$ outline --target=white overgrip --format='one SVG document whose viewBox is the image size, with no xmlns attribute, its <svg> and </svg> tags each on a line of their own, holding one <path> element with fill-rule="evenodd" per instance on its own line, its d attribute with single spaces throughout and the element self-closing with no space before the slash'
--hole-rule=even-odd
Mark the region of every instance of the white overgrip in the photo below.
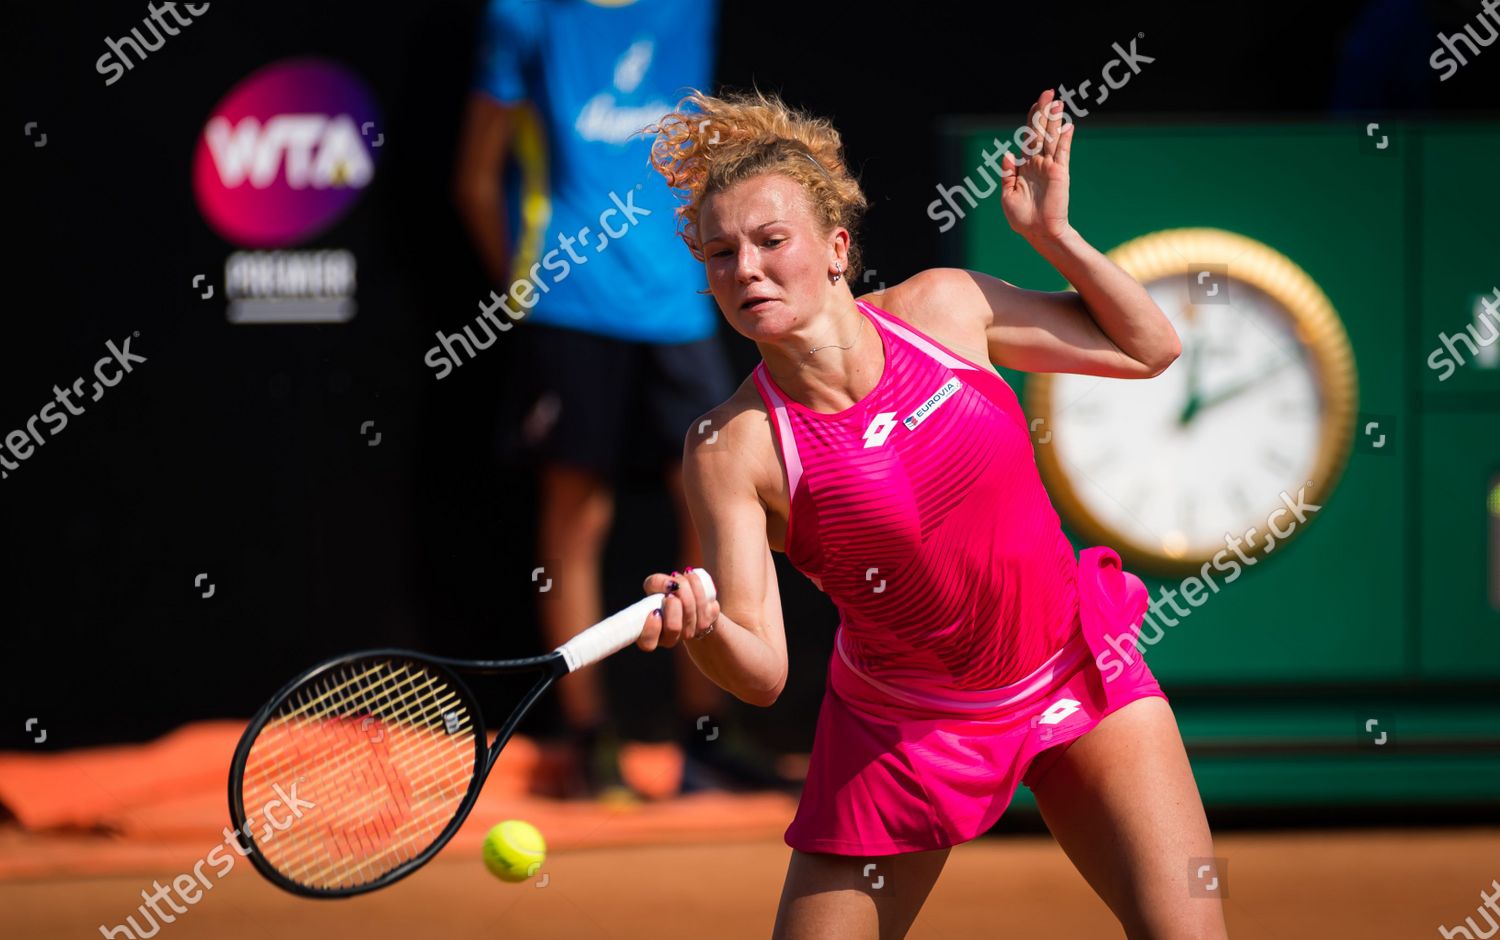
<svg viewBox="0 0 1500 940">
<path fill-rule="evenodd" d="M 648 595 L 576 635 L 558 648 L 566 663 L 570 673 L 599 661 L 638 641 L 644 627 L 645 618 L 652 610 L 660 607 L 665 594 L 658 593 Z M 696 567 L 692 573 L 697 577 L 709 600 L 716 599 L 716 589 L 708 571 Z"/>
</svg>

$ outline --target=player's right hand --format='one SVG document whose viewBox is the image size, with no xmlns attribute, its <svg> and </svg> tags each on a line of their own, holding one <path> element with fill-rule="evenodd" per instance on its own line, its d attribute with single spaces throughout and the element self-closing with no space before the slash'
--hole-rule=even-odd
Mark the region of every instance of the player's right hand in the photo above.
<svg viewBox="0 0 1500 940">
<path fill-rule="evenodd" d="M 707 599 L 705 589 L 697 576 L 690 572 L 673 572 L 669 574 L 656 573 L 648 576 L 642 584 L 645 594 L 665 594 L 659 612 L 648 613 L 641 635 L 636 645 L 645 652 L 654 651 L 657 647 L 672 648 L 681 640 L 694 638 L 716 622 L 719 615 L 718 601 Z"/>
</svg>

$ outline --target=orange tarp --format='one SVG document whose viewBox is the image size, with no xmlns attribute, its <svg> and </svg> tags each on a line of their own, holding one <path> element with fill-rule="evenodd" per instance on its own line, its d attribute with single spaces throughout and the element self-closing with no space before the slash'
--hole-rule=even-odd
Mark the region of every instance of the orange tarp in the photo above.
<svg viewBox="0 0 1500 940">
<path fill-rule="evenodd" d="M 233 720 L 189 724 L 153 742 L 42 754 L 0 753 L 0 803 L 17 821 L 0 829 L 0 878 L 66 873 L 101 874 L 191 863 L 221 842 L 230 823 L 227 801 L 228 767 L 245 724 Z M 621 752 L 622 773 L 633 786 L 654 799 L 636 806 L 618 807 L 589 802 L 552 800 L 527 794 L 527 786 L 541 756 L 534 740 L 515 734 L 501 754 L 469 818 L 444 852 L 476 852 L 486 830 L 504 818 L 524 818 L 538 826 L 552 848 L 756 838 L 781 835 L 795 811 L 795 798 L 779 793 L 741 795 L 711 791 L 676 798 L 683 760 L 675 744 L 626 743 Z M 75 833 L 87 852 L 66 849 L 69 835 Z"/>
</svg>

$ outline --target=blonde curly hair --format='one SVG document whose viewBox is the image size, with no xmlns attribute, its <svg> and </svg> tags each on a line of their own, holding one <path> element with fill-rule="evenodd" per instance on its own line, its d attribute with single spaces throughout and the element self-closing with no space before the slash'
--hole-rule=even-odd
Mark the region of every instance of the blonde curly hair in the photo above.
<svg viewBox="0 0 1500 940">
<path fill-rule="evenodd" d="M 657 135 L 651 147 L 650 162 L 684 201 L 675 211 L 679 224 L 679 233 L 696 259 L 703 260 L 697 229 L 703 199 L 749 178 L 773 171 L 799 182 L 825 234 L 842 225 L 851 232 L 845 281 L 851 284 L 861 271 L 860 252 L 855 234 L 868 202 L 857 180 L 848 171 L 839 134 L 827 119 L 815 117 L 760 92 L 729 92 L 720 97 L 706 95 L 694 88 L 673 111 L 637 133 Z"/>
</svg>

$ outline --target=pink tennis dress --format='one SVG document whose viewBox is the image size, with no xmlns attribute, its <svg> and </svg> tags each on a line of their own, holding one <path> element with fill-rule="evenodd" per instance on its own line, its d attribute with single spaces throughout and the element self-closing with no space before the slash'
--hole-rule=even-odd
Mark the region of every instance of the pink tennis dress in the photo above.
<svg viewBox="0 0 1500 940">
<path fill-rule="evenodd" d="M 804 792 L 784 841 L 795 850 L 849 855 L 882 855 L 949 847 L 989 830 L 1008 806 L 1018 785 L 1039 778 L 1067 745 L 1121 706 L 1144 696 L 1165 696 L 1140 655 L 1115 660 L 1107 676 L 1097 660 L 1110 646 L 1131 650 L 1148 599 L 1145 587 L 1107 546 L 1089 548 L 1076 557 L 1038 474 L 1026 418 L 1013 391 L 995 369 L 970 363 L 890 313 L 857 300 L 881 337 L 885 368 L 872 392 L 841 413 L 817 413 L 785 396 L 761 363 L 753 377 L 771 415 L 791 494 L 786 545 L 787 560 L 830 596 L 841 614 Z"/>
</svg>

